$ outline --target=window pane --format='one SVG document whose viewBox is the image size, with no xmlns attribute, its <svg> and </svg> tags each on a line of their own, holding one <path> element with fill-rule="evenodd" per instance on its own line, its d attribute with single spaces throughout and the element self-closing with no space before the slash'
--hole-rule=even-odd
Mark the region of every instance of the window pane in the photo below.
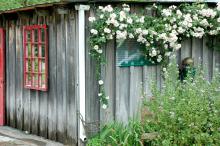
<svg viewBox="0 0 220 146">
<path fill-rule="evenodd" d="M 43 29 L 41 29 L 41 41 L 44 42 L 45 42 L 45 30 Z"/>
<path fill-rule="evenodd" d="M 45 61 L 46 60 L 42 59 L 41 64 L 41 72 L 44 73 L 45 73 Z"/>
<path fill-rule="evenodd" d="M 31 42 L 31 31 L 26 31 L 27 36 L 26 40 L 27 42 Z"/>
<path fill-rule="evenodd" d="M 34 32 L 34 42 L 38 42 L 38 29 L 35 29 Z"/>
<path fill-rule="evenodd" d="M 26 85 L 30 86 L 31 84 L 31 73 L 27 73 L 26 76 Z"/>
<path fill-rule="evenodd" d="M 34 59 L 34 72 L 37 73 L 38 73 L 38 59 Z"/>
<path fill-rule="evenodd" d="M 31 63 L 31 59 L 29 58 L 26 63 L 26 68 L 28 73 L 29 72 L 30 74 L 31 70 L 31 66 L 32 68 Z"/>
<path fill-rule="evenodd" d="M 31 57 L 31 44 L 29 42 L 26 46 L 26 57 Z"/>
<path fill-rule="evenodd" d="M 42 74 L 42 75 L 41 88 L 45 88 L 46 84 L 45 83 L 46 77 L 45 79 L 45 74 Z"/>
<path fill-rule="evenodd" d="M 45 57 L 45 45 L 42 45 L 41 48 L 41 53 L 42 51 L 41 57 Z"/>
<path fill-rule="evenodd" d="M 38 45 L 35 44 L 34 47 L 34 57 L 38 57 Z"/>
</svg>

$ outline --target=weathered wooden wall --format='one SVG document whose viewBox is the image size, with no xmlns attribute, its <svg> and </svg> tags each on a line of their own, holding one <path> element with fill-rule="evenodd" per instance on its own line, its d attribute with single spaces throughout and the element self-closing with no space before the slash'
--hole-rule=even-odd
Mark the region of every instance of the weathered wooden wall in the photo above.
<svg viewBox="0 0 220 146">
<path fill-rule="evenodd" d="M 117 45 L 115 41 L 111 41 L 103 46 L 107 62 L 106 66 L 103 67 L 102 72 L 102 76 L 104 80 L 105 84 L 105 88 L 106 94 L 110 97 L 109 104 L 109 108 L 105 110 L 99 107 L 99 100 L 97 96 L 98 92 L 97 81 L 95 75 L 94 63 L 87 53 L 87 77 L 88 85 L 87 83 L 86 110 L 86 121 L 88 122 L 99 121 L 100 119 L 101 124 L 110 122 L 114 120 L 118 121 L 127 122 L 129 118 L 134 118 L 138 116 L 140 112 L 137 110 L 140 109 L 142 99 L 144 93 L 148 98 L 152 96 L 150 90 L 152 81 L 156 82 L 158 88 L 161 88 L 163 81 L 161 74 L 162 74 L 160 66 L 124 67 L 116 67 L 116 53 Z M 220 64 L 220 51 L 216 51 L 212 49 L 207 47 L 207 43 L 213 43 L 214 41 L 208 42 L 207 38 L 199 39 L 193 38 L 182 41 L 182 49 L 176 53 L 177 59 L 177 63 L 180 64 L 181 60 L 186 57 L 190 57 L 194 58 L 195 66 L 201 65 L 203 67 L 207 70 L 206 78 L 210 80 L 213 74 L 213 70 L 216 68 L 220 69 L 219 62 Z M 132 5 L 130 9 L 134 12 L 140 11 L 146 6 L 142 5 Z M 95 15 L 91 10 L 88 15 L 89 16 Z M 87 47 L 89 53 L 90 46 L 88 42 Z M 88 28 L 87 32 L 90 30 Z M 149 10 L 149 14 L 151 13 Z"/>
<path fill-rule="evenodd" d="M 77 77 L 78 59 L 77 55 L 78 53 L 76 40 L 77 32 L 76 18 L 77 14 L 75 10 L 68 10 L 68 14 L 57 14 L 55 10 L 51 9 L 51 14 L 47 16 L 38 16 L 36 13 L 28 12 L 23 15 L 18 16 L 15 14 L 5 15 L 5 19 L 2 20 L 2 24 L 6 31 L 6 90 L 6 111 L 7 125 L 38 135 L 65 143 L 71 143 L 73 146 L 77 141 Z M 25 25 L 40 24 L 45 22 L 48 26 L 49 42 L 49 88 L 47 92 L 32 90 L 23 88 L 23 31 L 23 26 Z"/>
</svg>

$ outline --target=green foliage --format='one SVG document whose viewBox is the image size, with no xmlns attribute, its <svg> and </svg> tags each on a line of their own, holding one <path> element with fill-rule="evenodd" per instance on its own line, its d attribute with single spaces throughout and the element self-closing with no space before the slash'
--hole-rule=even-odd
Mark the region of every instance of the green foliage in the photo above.
<svg viewBox="0 0 220 146">
<path fill-rule="evenodd" d="M 195 145 L 199 146 L 206 145 L 210 146 L 213 145 L 220 145 L 220 123 L 219 119 L 220 113 L 219 99 L 220 91 L 220 78 L 219 74 L 216 74 L 212 82 L 209 82 L 205 79 L 202 71 L 197 70 L 197 73 L 194 79 L 189 77 L 181 83 L 178 79 L 178 72 L 177 68 L 174 64 L 170 64 L 168 68 L 168 72 L 165 73 L 165 78 L 166 78 L 164 86 L 161 93 L 154 87 L 154 94 L 155 98 L 150 103 L 146 103 L 146 106 L 154 113 L 153 117 L 145 119 L 145 124 L 147 132 L 159 132 L 159 136 L 156 140 L 152 142 L 152 145 L 175 146 L 180 146 Z"/>
<path fill-rule="evenodd" d="M 39 4 L 48 3 L 54 2 L 58 2 L 61 0 L 0 0 L 0 10 L 2 11 L 12 9 L 23 7 L 31 5 Z"/>
<path fill-rule="evenodd" d="M 88 142 L 87 146 L 127 146 L 142 146 L 142 144 L 140 138 L 141 135 L 144 131 L 143 127 L 140 122 L 138 122 L 130 121 L 128 125 L 124 126 L 124 125 L 120 123 L 116 123 L 105 126 L 100 133 L 100 134 L 95 137 Z"/>
<path fill-rule="evenodd" d="M 152 89 L 154 97 L 151 100 L 144 103 L 143 108 L 148 110 L 151 114 L 143 117 L 141 122 L 131 122 L 127 125 L 115 123 L 104 127 L 99 134 L 88 142 L 88 146 L 142 146 L 141 139 L 141 135 L 144 133 L 158 133 L 158 137 L 151 141 L 144 141 L 154 146 L 215 146 L 220 145 L 220 119 L 219 121 L 220 113 L 220 77 L 219 73 L 215 73 L 212 81 L 210 82 L 205 79 L 203 71 L 197 68 L 197 72 L 195 77 L 189 76 L 182 82 L 178 80 L 179 76 L 178 69 L 175 63 L 170 63 L 164 74 L 165 79 L 162 91 L 159 91 L 154 85 Z"/>
</svg>

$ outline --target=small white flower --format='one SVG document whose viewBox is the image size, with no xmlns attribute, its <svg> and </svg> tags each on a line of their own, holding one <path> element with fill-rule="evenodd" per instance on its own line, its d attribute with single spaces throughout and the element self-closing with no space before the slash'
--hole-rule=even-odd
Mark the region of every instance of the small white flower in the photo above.
<svg viewBox="0 0 220 146">
<path fill-rule="evenodd" d="M 152 49 L 152 53 L 151 51 L 152 57 L 153 57 L 157 55 L 157 51 L 154 49 Z"/>
<path fill-rule="evenodd" d="M 143 15 L 139 20 L 140 23 L 144 23 L 144 21 L 145 17 Z"/>
<path fill-rule="evenodd" d="M 132 24 L 133 21 L 132 18 L 128 17 L 130 18 L 127 18 L 127 23 Z"/>
<path fill-rule="evenodd" d="M 157 61 L 158 63 L 162 61 L 162 56 L 160 55 L 158 55 Z"/>
<path fill-rule="evenodd" d="M 92 22 L 93 22 L 97 19 L 94 17 L 89 17 L 89 21 Z"/>
<path fill-rule="evenodd" d="M 220 24 L 220 16 L 218 19 L 217 17 L 217 22 L 219 22 Z"/>
<path fill-rule="evenodd" d="M 100 19 L 104 18 L 104 15 L 102 13 L 100 16 Z"/>
<path fill-rule="evenodd" d="M 164 71 L 162 72 L 166 72 L 166 68 L 161 69 Z"/>
<path fill-rule="evenodd" d="M 99 85 L 103 85 L 105 83 L 101 80 L 98 81 Z"/>
<path fill-rule="evenodd" d="M 102 106 L 103 109 L 106 109 L 108 107 L 106 106 L 108 105 L 104 104 Z"/>
<path fill-rule="evenodd" d="M 143 30 L 142 34 L 143 32 L 143 35 L 147 35 L 148 34 L 148 30 L 144 29 L 146 30 Z"/>
<path fill-rule="evenodd" d="M 96 51 L 100 54 L 101 54 L 104 52 L 100 49 Z"/>
<path fill-rule="evenodd" d="M 134 35 L 131 33 L 130 32 L 128 37 L 131 39 L 134 38 Z"/>
<path fill-rule="evenodd" d="M 95 35 L 99 34 L 98 33 L 98 31 L 94 29 L 91 29 L 90 32 Z"/>
<path fill-rule="evenodd" d="M 100 48 L 98 47 L 100 46 L 96 45 L 94 47 L 95 50 L 98 50 Z"/>
<path fill-rule="evenodd" d="M 102 10 L 105 8 L 103 6 L 99 6 L 99 9 Z"/>
<path fill-rule="evenodd" d="M 104 28 L 104 32 L 107 33 L 111 33 L 111 30 L 108 28 Z"/>
<path fill-rule="evenodd" d="M 103 94 L 102 93 L 98 93 L 98 95 L 100 98 Z"/>
<path fill-rule="evenodd" d="M 106 99 L 109 100 L 109 96 L 106 96 Z"/>
<path fill-rule="evenodd" d="M 113 14 L 110 14 L 111 19 L 115 19 L 116 18 L 116 14 L 115 13 L 111 13 Z"/>
</svg>

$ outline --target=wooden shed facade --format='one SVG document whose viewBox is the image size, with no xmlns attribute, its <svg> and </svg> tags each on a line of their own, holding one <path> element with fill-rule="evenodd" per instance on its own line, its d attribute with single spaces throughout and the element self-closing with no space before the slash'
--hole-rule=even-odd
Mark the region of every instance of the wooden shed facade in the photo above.
<svg viewBox="0 0 220 146">
<path fill-rule="evenodd" d="M 50 139 L 73 145 L 77 145 L 79 138 L 79 125 L 80 121 L 79 114 L 79 64 L 79 50 L 78 37 L 79 33 L 78 24 L 78 13 L 74 6 L 79 2 L 67 1 L 60 3 L 55 3 L 44 5 L 38 5 L 31 7 L 5 11 L 1 13 L 0 20 L 0 25 L 5 31 L 5 56 L 6 60 L 5 67 L 6 80 L 5 89 L 6 125 L 34 134 Z M 89 42 L 90 31 L 88 17 L 95 15 L 92 3 L 90 10 L 85 12 L 86 33 L 85 31 L 86 41 L 85 46 L 86 50 L 85 61 L 86 76 L 85 97 L 85 121 L 89 124 L 94 124 L 86 131 L 89 136 L 98 131 L 97 128 L 91 128 L 92 126 L 116 120 L 119 121 L 127 122 L 129 118 L 137 116 L 144 91 L 149 98 L 151 96 L 150 87 L 150 81 L 155 80 L 159 89 L 161 87 L 163 80 L 161 76 L 161 66 L 123 67 L 116 67 L 116 57 L 117 44 L 115 40 L 107 43 L 104 47 L 107 64 L 102 69 L 102 77 L 105 83 L 105 88 L 106 94 L 110 97 L 109 104 L 109 108 L 105 110 L 101 109 L 98 97 L 98 87 L 95 72 L 95 63 L 89 54 L 90 47 Z M 24 88 L 23 78 L 24 70 L 23 68 L 24 64 L 23 27 L 37 24 L 46 24 L 48 33 L 48 91 L 41 91 Z M 200 64 L 204 66 L 208 69 L 207 78 L 212 78 L 213 71 L 216 67 L 220 68 L 220 53 L 210 49 L 206 46 L 207 38 L 201 39 L 189 39 L 182 42 L 182 48 L 177 54 L 178 64 L 184 57 L 193 57 L 196 65 Z M 133 13 L 146 8 L 150 3 L 130 3 Z M 122 2 L 112 4 L 116 6 L 121 4 Z M 94 5 L 104 5 L 99 2 Z M 80 4 L 85 4 L 82 0 Z M 212 43 L 218 40 L 214 39 Z"/>
</svg>

